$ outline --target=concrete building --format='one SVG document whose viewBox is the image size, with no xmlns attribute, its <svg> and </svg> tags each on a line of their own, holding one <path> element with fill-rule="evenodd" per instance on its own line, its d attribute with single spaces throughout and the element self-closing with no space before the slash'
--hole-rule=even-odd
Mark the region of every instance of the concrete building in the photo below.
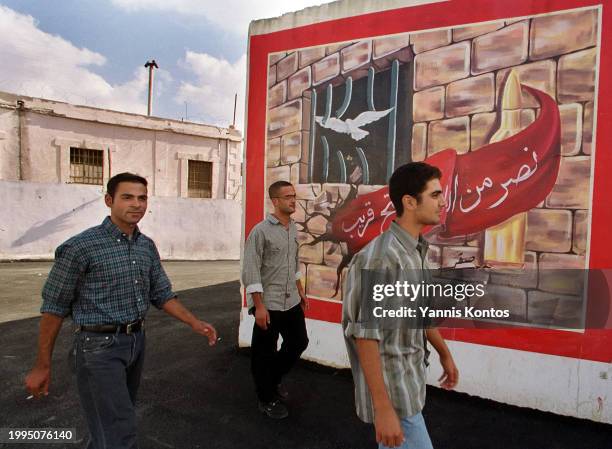
<svg viewBox="0 0 612 449">
<path fill-rule="evenodd" d="M 90 225 L 94 225 L 107 213 L 102 200 L 104 188 L 110 176 L 125 171 L 136 172 L 149 181 L 150 209 L 141 226 L 157 240 L 162 257 L 178 259 L 237 259 L 239 255 L 242 148 L 240 131 L 232 129 L 94 108 L 0 92 L 0 212 L 4 216 L 0 244 L 0 259 L 52 258 L 54 248 L 64 239 Z M 53 220 L 62 217 L 59 230 Z"/>
<path fill-rule="evenodd" d="M 197 196 L 218 199 L 239 199 L 241 179 L 241 135 L 237 130 L 81 106 L 0 92 L 0 179 L 10 181 L 18 180 L 49 183 L 67 183 L 104 185 L 111 175 L 125 171 L 135 171 L 149 180 L 151 196 L 184 197 Z M 188 183 L 190 170 L 192 179 L 191 194 Z"/>
</svg>

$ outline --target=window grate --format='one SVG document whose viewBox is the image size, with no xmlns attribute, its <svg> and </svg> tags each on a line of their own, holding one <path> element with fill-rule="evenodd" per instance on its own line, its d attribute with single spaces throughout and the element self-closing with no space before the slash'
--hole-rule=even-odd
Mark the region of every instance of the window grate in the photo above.
<svg viewBox="0 0 612 449">
<path fill-rule="evenodd" d="M 84 184 L 103 185 L 103 151 L 83 148 L 78 148 L 70 147 L 70 182 Z"/>
<path fill-rule="evenodd" d="M 212 198 L 212 163 L 210 162 L 190 160 L 188 162 L 188 197 L 193 198 Z"/>
</svg>

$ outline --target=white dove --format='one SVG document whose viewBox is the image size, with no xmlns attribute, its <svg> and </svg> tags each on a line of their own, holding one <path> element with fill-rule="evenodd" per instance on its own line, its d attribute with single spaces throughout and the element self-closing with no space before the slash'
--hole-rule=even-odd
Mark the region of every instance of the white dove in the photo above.
<svg viewBox="0 0 612 449">
<path fill-rule="evenodd" d="M 316 116 L 315 121 L 323 127 L 341 133 L 350 134 L 353 139 L 357 141 L 362 139 L 367 136 L 369 132 L 361 129 L 361 127 L 378 120 L 387 115 L 393 108 L 382 111 L 368 111 L 360 113 L 355 119 L 346 119 L 346 121 L 336 118 L 331 117 L 325 122 L 323 122 L 323 116 Z"/>
</svg>

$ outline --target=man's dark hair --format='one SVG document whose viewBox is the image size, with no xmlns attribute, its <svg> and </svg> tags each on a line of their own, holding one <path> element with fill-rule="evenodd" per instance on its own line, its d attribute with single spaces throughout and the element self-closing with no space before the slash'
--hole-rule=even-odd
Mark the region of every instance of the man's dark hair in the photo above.
<svg viewBox="0 0 612 449">
<path fill-rule="evenodd" d="M 282 187 L 292 187 L 292 185 L 290 182 L 281 180 L 282 181 L 277 181 L 270 185 L 268 189 L 268 193 L 270 198 L 276 198 L 279 192 Z"/>
<path fill-rule="evenodd" d="M 123 172 L 125 173 L 120 173 L 110 178 L 107 184 L 107 194 L 114 198 L 119 183 L 124 182 L 128 182 L 144 184 L 145 188 L 148 184 L 145 178 L 135 174 L 127 172 Z"/>
<path fill-rule="evenodd" d="M 436 167 L 423 162 L 412 162 L 396 168 L 389 181 L 389 194 L 395 208 L 398 218 L 402 215 L 404 210 L 402 202 L 403 196 L 409 195 L 417 199 L 418 204 L 421 200 L 421 194 L 425 189 L 427 183 L 433 179 L 440 179 L 442 175 L 440 170 Z"/>
</svg>

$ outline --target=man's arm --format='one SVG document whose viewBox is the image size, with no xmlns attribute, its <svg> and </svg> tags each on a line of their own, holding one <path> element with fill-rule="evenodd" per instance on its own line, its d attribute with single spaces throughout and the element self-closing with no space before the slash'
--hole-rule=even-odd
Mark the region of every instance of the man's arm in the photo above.
<svg viewBox="0 0 612 449">
<path fill-rule="evenodd" d="M 459 377 L 458 369 L 455 364 L 449 349 L 439 331 L 437 328 L 430 328 L 426 330 L 427 338 L 439 355 L 440 361 L 444 371 L 440 378 L 438 380 L 443 388 L 448 389 L 452 389 L 457 385 Z"/>
<path fill-rule="evenodd" d="M 301 303 L 300 304 L 303 310 L 305 311 L 309 309 L 309 303 L 306 296 L 304 289 L 301 282 L 301 278 L 296 279 L 296 285 L 298 292 L 299 295 L 301 299 Z"/>
<path fill-rule="evenodd" d="M 26 377 L 25 382 L 27 391 L 32 395 L 37 398 L 48 395 L 50 382 L 51 364 L 52 355 L 56 339 L 63 321 L 63 317 L 49 313 L 43 313 L 41 318 L 39 327 L 38 350 L 36 361 L 34 366 L 30 372 Z"/>
<path fill-rule="evenodd" d="M 70 314 L 75 297 L 75 293 L 79 279 L 87 270 L 87 260 L 82 251 L 68 242 L 59 246 L 55 253 L 55 260 L 42 291 L 41 319 L 39 325 L 38 353 L 35 365 L 25 379 L 26 388 L 33 396 L 38 398 L 44 395 L 48 395 L 51 377 L 51 364 L 52 354 L 57 336 L 61 327 L 64 317 Z"/>
<path fill-rule="evenodd" d="M 403 438 L 403 433 L 399 419 L 391 401 L 384 380 L 379 349 L 379 342 L 383 336 L 381 330 L 372 321 L 366 325 L 362 323 L 361 296 L 361 272 L 362 266 L 357 256 L 350 265 L 345 279 L 343 291 L 343 322 L 346 337 L 350 337 L 355 340 L 359 364 L 364 374 L 365 379 L 372 398 L 374 411 L 374 423 L 376 435 L 376 441 L 390 447 L 395 447 L 401 445 Z"/>
<path fill-rule="evenodd" d="M 267 330 L 267 327 L 270 322 L 270 318 L 269 313 L 263 302 L 263 298 L 262 293 L 258 291 L 251 292 L 251 295 L 255 309 L 255 319 L 258 326 L 264 330 Z"/>
<path fill-rule="evenodd" d="M 369 389 L 372 397 L 375 420 L 376 441 L 383 444 L 388 447 L 396 447 L 401 445 L 404 439 L 403 433 L 399 419 L 387 392 L 384 381 L 379 351 L 379 342 L 375 340 L 357 338 L 356 342 L 358 357 Z"/>
<path fill-rule="evenodd" d="M 251 232 L 246 242 L 244 249 L 244 256 L 241 277 L 247 295 L 251 295 L 255 309 L 255 320 L 257 325 L 265 331 L 267 327 L 270 322 L 270 318 L 269 313 L 263 302 L 263 287 L 261 279 L 261 271 L 264 247 L 264 237 L 258 229 L 254 228 Z"/>
<path fill-rule="evenodd" d="M 150 300 L 153 305 L 162 310 L 171 316 L 189 325 L 195 332 L 208 337 L 209 345 L 211 346 L 217 343 L 217 334 L 215 328 L 210 324 L 196 318 L 178 299 L 172 289 L 171 283 L 163 268 L 159 254 L 153 242 L 151 241 L 152 248 L 153 262 L 152 268 L 150 274 Z"/>
<path fill-rule="evenodd" d="M 301 305 L 303 311 L 305 311 L 309 308 L 309 304 L 303 287 L 301 281 L 303 274 L 299 270 L 300 265 L 299 252 L 299 244 L 298 242 L 295 254 L 295 260 L 296 274 L 295 272 L 296 285 L 301 301 L 300 305 Z"/>
<path fill-rule="evenodd" d="M 197 318 L 175 297 L 162 304 L 162 309 L 169 315 L 189 325 L 195 332 L 208 337 L 209 346 L 215 345 L 217 341 L 217 336 L 216 329 L 210 324 Z"/>
</svg>

